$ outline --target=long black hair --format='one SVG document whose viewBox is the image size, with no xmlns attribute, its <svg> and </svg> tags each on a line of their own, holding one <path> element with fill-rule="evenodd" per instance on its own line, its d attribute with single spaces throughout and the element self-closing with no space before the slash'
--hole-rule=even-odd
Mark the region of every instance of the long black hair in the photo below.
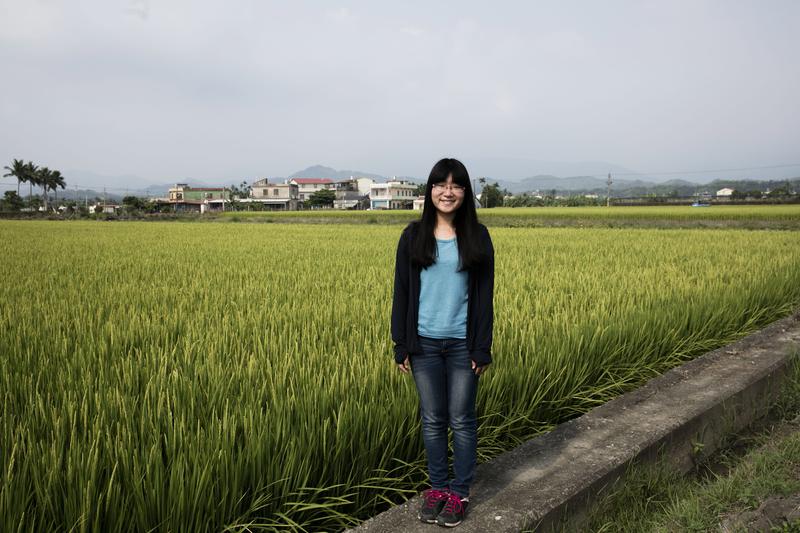
<svg viewBox="0 0 800 533">
<path fill-rule="evenodd" d="M 436 245 L 434 233 L 437 221 L 437 211 L 431 197 L 433 184 L 447 181 L 448 176 L 452 175 L 453 183 L 464 187 L 463 201 L 456 212 L 453 220 L 460 259 L 459 271 L 469 270 L 485 262 L 487 258 L 481 239 L 481 231 L 475 207 L 475 200 L 468 172 L 461 162 L 452 158 L 443 158 L 432 167 L 426 186 L 424 204 L 421 217 L 408 225 L 414 233 L 410 252 L 411 262 L 422 268 L 426 268 L 435 262 L 436 252 Z"/>
</svg>

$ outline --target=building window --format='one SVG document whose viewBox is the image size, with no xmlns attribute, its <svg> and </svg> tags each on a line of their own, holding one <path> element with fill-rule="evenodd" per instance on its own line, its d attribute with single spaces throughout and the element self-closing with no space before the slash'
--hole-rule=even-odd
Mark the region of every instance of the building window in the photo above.
<svg viewBox="0 0 800 533">
<path fill-rule="evenodd" d="M 268 190 L 267 189 L 263 189 L 262 192 L 262 196 L 267 196 L 268 192 Z"/>
<path fill-rule="evenodd" d="M 275 188 L 274 190 L 273 188 L 273 195 L 275 196 L 279 196 L 279 189 Z"/>
</svg>

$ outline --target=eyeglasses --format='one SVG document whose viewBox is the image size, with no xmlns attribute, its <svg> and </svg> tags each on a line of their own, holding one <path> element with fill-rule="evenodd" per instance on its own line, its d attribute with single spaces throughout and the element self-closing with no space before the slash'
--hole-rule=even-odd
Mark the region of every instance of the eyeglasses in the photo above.
<svg viewBox="0 0 800 533">
<path fill-rule="evenodd" d="M 443 191 L 448 188 L 455 193 L 459 194 L 464 193 L 465 187 L 460 185 L 454 184 L 447 185 L 444 183 L 436 183 L 431 187 L 435 190 L 439 192 Z"/>
</svg>

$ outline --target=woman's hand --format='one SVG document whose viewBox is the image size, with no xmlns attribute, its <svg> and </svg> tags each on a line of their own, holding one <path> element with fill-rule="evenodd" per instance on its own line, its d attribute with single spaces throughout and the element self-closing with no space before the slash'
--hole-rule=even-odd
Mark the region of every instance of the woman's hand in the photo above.
<svg viewBox="0 0 800 533">
<path fill-rule="evenodd" d="M 481 375 L 491 363 L 488 363 L 484 365 L 480 366 L 478 366 L 476 362 L 473 360 L 471 362 L 472 364 L 472 368 L 476 375 Z"/>
<path fill-rule="evenodd" d="M 403 363 L 397 363 L 397 366 L 400 371 L 404 373 L 409 373 L 409 359 L 407 355 Z"/>
</svg>

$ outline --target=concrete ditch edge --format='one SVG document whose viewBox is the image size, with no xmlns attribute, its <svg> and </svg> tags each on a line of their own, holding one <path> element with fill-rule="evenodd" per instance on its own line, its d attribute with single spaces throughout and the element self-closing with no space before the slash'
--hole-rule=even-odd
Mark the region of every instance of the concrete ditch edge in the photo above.
<svg viewBox="0 0 800 533">
<path fill-rule="evenodd" d="M 470 496 L 471 506 L 466 518 L 457 528 L 462 532 L 518 532 L 524 530 L 548 531 L 562 526 L 579 527 L 588 507 L 599 493 L 621 476 L 632 461 L 647 462 L 655 460 L 659 451 L 678 468 L 685 472 L 692 468 L 697 460 L 715 451 L 727 434 L 743 429 L 764 415 L 777 396 L 792 359 L 800 354 L 800 310 L 791 315 L 737 341 L 707 353 L 648 381 L 645 385 L 608 402 L 478 466 Z M 349 532 L 423 532 L 439 526 L 420 523 L 416 516 L 421 497 L 417 495 L 365 521 Z"/>
</svg>

